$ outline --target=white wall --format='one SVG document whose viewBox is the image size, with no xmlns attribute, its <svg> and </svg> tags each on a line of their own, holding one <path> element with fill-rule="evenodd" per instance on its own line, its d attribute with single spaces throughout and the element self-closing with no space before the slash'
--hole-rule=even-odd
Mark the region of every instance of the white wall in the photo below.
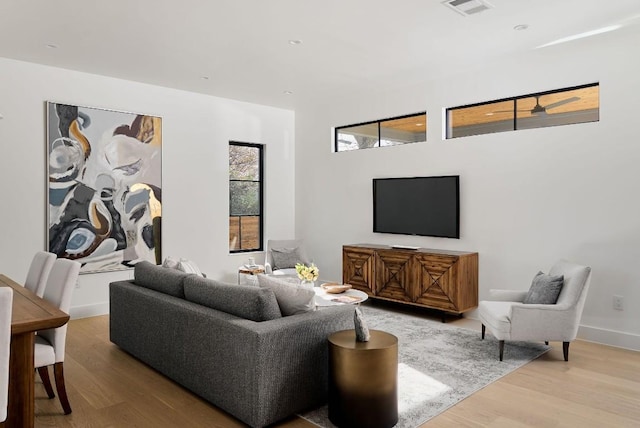
<svg viewBox="0 0 640 428">
<path fill-rule="evenodd" d="M 593 267 L 593 277 L 579 335 L 586 339 L 640 350 L 640 218 L 640 146 L 636 124 L 640 109 L 640 59 L 636 54 L 640 36 L 630 33 L 610 34 L 534 51 L 507 60 L 490 62 L 484 68 L 453 72 L 450 77 L 408 88 L 384 88 L 380 93 L 352 94 L 326 102 L 310 103 L 296 110 L 296 183 L 297 236 L 305 239 L 324 278 L 341 278 L 341 245 L 357 243 L 403 244 L 434 248 L 478 251 L 480 258 L 480 299 L 487 297 L 489 288 L 527 289 L 537 270 L 547 271 L 554 261 L 561 257 Z M 443 140 L 443 108 L 600 81 L 600 122 Z M 439 175 L 459 174 L 461 178 L 461 240 L 379 234 L 372 233 L 372 177 Z M 337 153 L 331 153 L 331 127 L 417 112 L 427 109 L 428 115 L 428 143 Z M 612 295 L 624 295 L 624 312 L 612 310 Z"/>
<path fill-rule="evenodd" d="M 46 218 L 45 101 L 51 101 L 163 116 L 163 254 L 192 259 L 211 277 L 235 282 L 237 269 L 249 255 L 228 255 L 228 142 L 232 140 L 266 144 L 266 181 L 265 238 L 271 236 L 294 237 L 294 112 L 110 78 L 4 59 L 0 59 L 0 112 L 4 117 L 0 122 L 0 272 L 23 282 L 34 251 L 45 249 Z M 108 313 L 108 283 L 113 280 L 131 278 L 132 270 L 82 275 L 72 301 L 71 316 L 77 317 Z"/>
</svg>

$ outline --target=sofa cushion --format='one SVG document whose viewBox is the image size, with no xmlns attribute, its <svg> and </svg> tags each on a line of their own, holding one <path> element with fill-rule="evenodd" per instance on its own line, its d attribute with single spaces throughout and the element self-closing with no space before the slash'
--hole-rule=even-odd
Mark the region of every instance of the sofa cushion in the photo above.
<svg viewBox="0 0 640 428">
<path fill-rule="evenodd" d="M 565 277 L 562 275 L 555 276 L 547 275 L 542 272 L 538 272 L 534 278 L 528 293 L 523 302 L 526 304 L 555 304 L 561 291 Z"/>
<path fill-rule="evenodd" d="M 271 276 L 260 274 L 258 277 L 258 283 L 260 287 L 272 290 L 276 298 L 281 312 L 283 316 L 294 315 L 315 310 L 315 292 L 288 281 Z"/>
<path fill-rule="evenodd" d="M 137 262 L 134 268 L 134 283 L 141 286 L 157 291 L 177 297 L 184 298 L 183 280 L 190 275 L 175 269 L 165 268 L 146 261 Z"/>
<path fill-rule="evenodd" d="M 271 249 L 272 267 L 273 270 L 281 269 L 294 268 L 297 263 L 305 264 L 307 261 L 302 259 L 303 257 L 298 247 L 293 248 L 275 248 Z"/>
<path fill-rule="evenodd" d="M 274 293 L 270 290 L 253 286 L 237 285 L 228 284 L 210 279 L 199 277 L 191 274 L 184 282 L 185 299 L 190 301 L 246 319 L 258 322 L 281 318 L 282 316 Z"/>
</svg>

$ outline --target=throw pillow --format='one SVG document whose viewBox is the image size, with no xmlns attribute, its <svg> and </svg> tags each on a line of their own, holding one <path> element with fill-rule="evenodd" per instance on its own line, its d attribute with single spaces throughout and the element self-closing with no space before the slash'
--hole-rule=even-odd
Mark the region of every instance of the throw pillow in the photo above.
<svg viewBox="0 0 640 428">
<path fill-rule="evenodd" d="M 306 259 L 304 261 L 298 248 L 295 248 L 275 248 L 271 249 L 272 267 L 273 270 L 292 268 L 295 268 L 296 263 L 306 263 Z"/>
<path fill-rule="evenodd" d="M 564 275 L 555 276 L 547 275 L 542 272 L 538 272 L 534 278 L 528 293 L 523 302 L 526 304 L 555 304 L 561 291 L 564 280 Z"/>
<path fill-rule="evenodd" d="M 177 269 L 183 272 L 195 274 L 199 276 L 203 276 L 202 272 L 200 270 L 196 264 L 192 261 L 183 258 L 182 257 L 178 263 L 177 268 Z"/>
<path fill-rule="evenodd" d="M 167 256 L 164 260 L 162 264 L 163 267 L 167 268 L 178 269 L 178 267 L 179 261 L 170 256 Z"/>
<path fill-rule="evenodd" d="M 275 295 L 277 301 L 281 312 L 283 316 L 294 315 L 315 310 L 315 293 L 314 291 L 286 281 L 262 274 L 258 275 L 258 285 L 263 288 L 271 289 Z"/>
</svg>

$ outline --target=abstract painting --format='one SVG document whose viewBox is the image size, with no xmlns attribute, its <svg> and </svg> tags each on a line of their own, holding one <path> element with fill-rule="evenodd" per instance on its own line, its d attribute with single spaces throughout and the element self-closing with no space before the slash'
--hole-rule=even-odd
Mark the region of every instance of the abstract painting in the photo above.
<svg viewBox="0 0 640 428">
<path fill-rule="evenodd" d="M 48 211 L 48 250 L 61 257 L 82 262 L 82 273 L 128 269 L 141 260 L 161 263 L 161 201 L 162 121 L 160 117 L 48 102 L 47 107 Z"/>
</svg>

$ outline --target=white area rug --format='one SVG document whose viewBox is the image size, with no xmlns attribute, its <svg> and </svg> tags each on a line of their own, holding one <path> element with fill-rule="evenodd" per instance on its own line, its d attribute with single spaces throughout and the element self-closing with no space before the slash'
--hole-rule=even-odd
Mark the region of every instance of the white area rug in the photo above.
<svg viewBox="0 0 640 428">
<path fill-rule="evenodd" d="M 361 306 L 365 319 L 370 329 L 382 330 L 395 335 L 399 340 L 398 397 L 399 420 L 396 427 L 407 428 L 415 428 L 473 393 L 538 357 L 550 349 L 542 343 L 518 342 L 506 342 L 504 352 L 504 362 L 498 360 L 498 341 L 487 332 L 485 340 L 481 340 L 481 332 L 453 326 L 411 315 L 397 313 L 369 306 Z M 321 427 L 334 427 L 327 416 L 327 405 L 300 416 Z"/>
</svg>

